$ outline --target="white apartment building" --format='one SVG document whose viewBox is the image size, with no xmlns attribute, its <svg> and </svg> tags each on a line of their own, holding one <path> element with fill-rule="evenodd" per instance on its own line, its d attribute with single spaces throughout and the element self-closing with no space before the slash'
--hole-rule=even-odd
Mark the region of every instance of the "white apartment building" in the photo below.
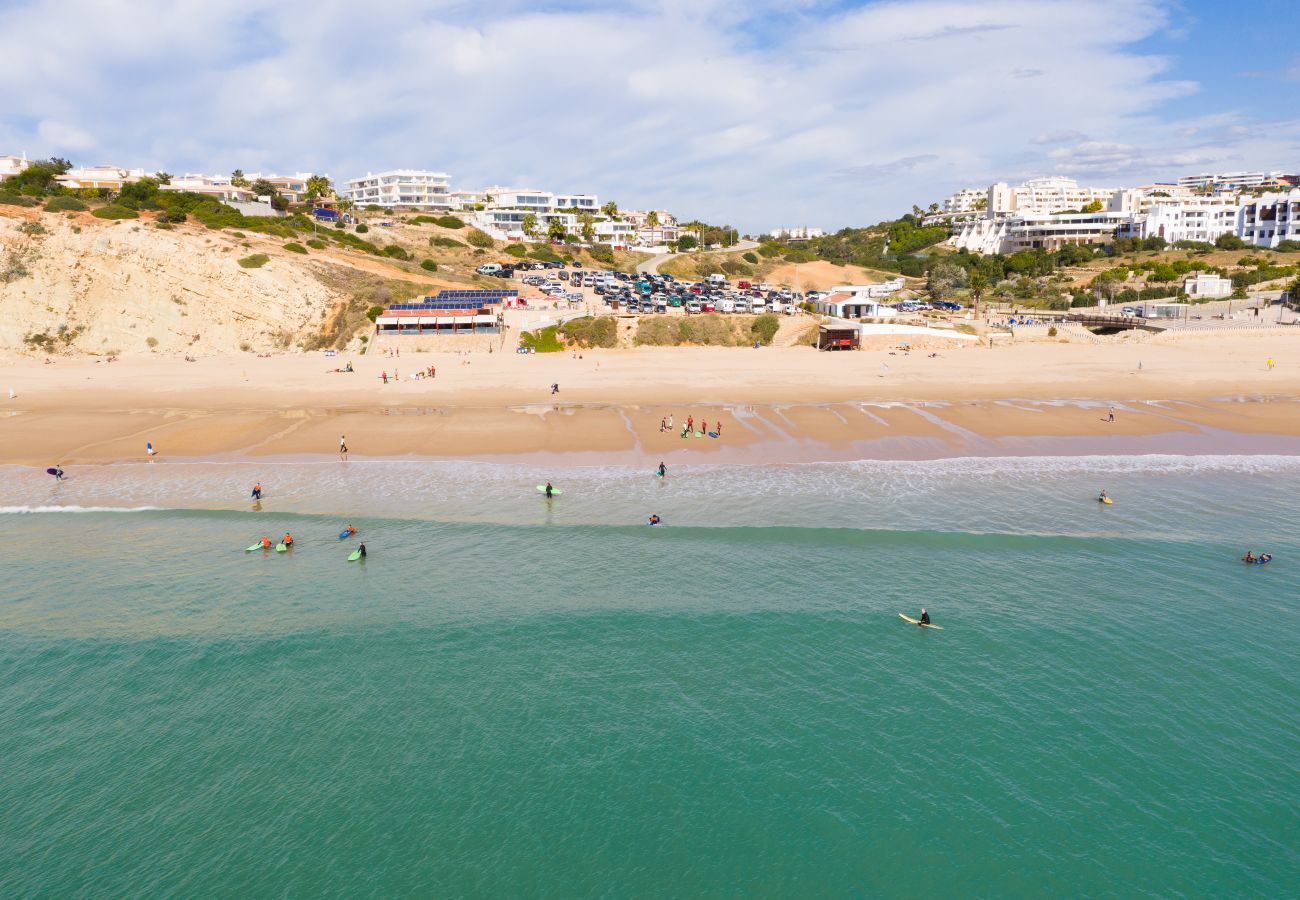
<svg viewBox="0 0 1300 900">
<path fill-rule="evenodd" d="M 1178 180 L 1178 185 L 1190 189 L 1212 188 L 1247 189 L 1258 188 L 1282 178 L 1282 172 L 1228 172 L 1226 173 L 1205 173 L 1183 177 Z"/>
<path fill-rule="evenodd" d="M 1230 296 L 1233 291 L 1233 285 L 1231 279 L 1210 273 L 1200 272 L 1184 280 L 1184 293 L 1193 298 L 1217 298 Z"/>
<path fill-rule="evenodd" d="M 1047 215 L 1070 210 L 1078 210 L 1094 202 L 1108 203 L 1116 192 L 1114 188 L 1100 188 L 1080 187 L 1073 179 L 1062 177 L 1046 177 L 1030 180 L 1021 185 L 1012 186 L 1004 182 L 995 183 L 988 188 L 986 214 L 990 217 L 1021 214 L 1030 215 Z"/>
<path fill-rule="evenodd" d="M 1182 241 L 1213 243 L 1219 236 L 1237 232 L 1240 202 L 1234 193 L 1209 196 L 1194 196 L 1180 200 L 1170 198 L 1158 200 L 1144 212 L 1132 214 L 1117 232 L 1117 236 L 1140 239 L 1160 236 L 1170 244 Z"/>
<path fill-rule="evenodd" d="M 0 156 L 0 182 L 23 171 L 31 165 L 31 162 L 24 156 Z"/>
<path fill-rule="evenodd" d="M 481 191 L 482 201 L 487 208 L 506 209 L 525 209 L 536 213 L 555 211 L 578 213 L 582 212 L 597 213 L 600 209 L 597 195 L 575 194 L 558 194 L 533 188 L 516 188 L 501 186 L 490 186 Z"/>
<path fill-rule="evenodd" d="M 806 226 L 773 229 L 769 232 L 769 236 L 778 241 L 804 241 L 822 237 L 826 234 L 822 228 Z"/>
<path fill-rule="evenodd" d="M 391 209 L 405 209 L 412 210 L 425 209 L 446 210 L 451 209 L 453 205 L 449 189 L 450 176 L 445 173 L 411 169 L 399 169 L 369 174 L 362 177 L 347 180 L 340 194 L 341 198 L 349 200 L 359 207 L 375 205 Z"/>
<path fill-rule="evenodd" d="M 55 181 L 64 187 L 71 189 L 105 189 L 119 192 L 125 184 L 137 181 L 146 176 L 144 169 L 127 169 L 114 166 L 88 166 L 70 169 L 64 173 L 55 177 Z"/>
<path fill-rule="evenodd" d="M 573 194 L 555 195 L 555 205 L 557 209 L 580 212 L 584 211 L 593 213 L 599 210 L 599 204 L 597 195 Z"/>
<path fill-rule="evenodd" d="M 943 212 L 951 214 L 969 213 L 985 210 L 988 198 L 988 189 L 964 188 L 946 198 L 942 204 Z"/>
<path fill-rule="evenodd" d="M 1237 235 L 1245 241 L 1259 247 L 1275 247 L 1282 241 L 1300 241 L 1300 189 L 1294 189 L 1286 192 L 1270 193 L 1243 200 L 1237 222 Z"/>
<path fill-rule="evenodd" d="M 1020 215 L 995 219 L 981 219 L 963 224 L 949 242 L 957 249 L 964 249 L 977 254 L 1010 253 L 1034 249 L 1057 250 L 1067 245 L 1076 245 L 1110 243 L 1118 229 L 1130 220 L 1130 214 L 1105 211 L 1094 213 L 1081 213 L 1058 215 L 1042 214 Z"/>
</svg>

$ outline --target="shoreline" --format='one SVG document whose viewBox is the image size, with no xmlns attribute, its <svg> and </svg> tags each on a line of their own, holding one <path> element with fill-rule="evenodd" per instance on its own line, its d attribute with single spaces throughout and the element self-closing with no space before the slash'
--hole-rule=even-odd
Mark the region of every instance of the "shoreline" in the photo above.
<svg viewBox="0 0 1300 900">
<path fill-rule="evenodd" d="M 415 353 L 404 358 L 296 355 L 269 358 L 215 357 L 191 363 L 171 358 L 131 358 L 111 364 L 84 359 L 0 363 L 0 464 L 81 466 L 144 459 L 146 440 L 158 449 L 158 462 L 210 459 L 270 464 L 277 459 L 334 459 L 343 434 L 354 459 L 470 460 L 565 466 L 610 464 L 739 465 L 888 458 L 935 459 L 965 456 L 1300 453 L 1300 338 L 1299 334 L 1267 338 L 1251 335 L 1132 345 L 1027 344 L 929 354 L 888 351 L 820 353 L 804 348 L 651 348 L 530 355 L 507 353 Z M 688 416 L 721 431 L 719 438 L 678 437 Z M 409 373 L 431 367 L 438 377 L 411 381 Z M 406 369 L 402 382 L 384 384 L 381 376 Z M 335 373 L 350 360 L 355 373 Z"/>
</svg>

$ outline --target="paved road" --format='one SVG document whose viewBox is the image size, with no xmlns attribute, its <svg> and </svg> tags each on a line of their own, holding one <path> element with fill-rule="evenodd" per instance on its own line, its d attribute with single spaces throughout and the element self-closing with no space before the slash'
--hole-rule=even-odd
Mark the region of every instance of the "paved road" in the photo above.
<svg viewBox="0 0 1300 900">
<path fill-rule="evenodd" d="M 637 272 L 647 274 L 658 274 L 660 265 L 679 254 L 665 253 L 644 261 L 637 266 Z M 727 250 L 731 252 L 741 252 L 753 249 L 759 246 L 757 242 L 746 240 L 741 240 Z"/>
</svg>

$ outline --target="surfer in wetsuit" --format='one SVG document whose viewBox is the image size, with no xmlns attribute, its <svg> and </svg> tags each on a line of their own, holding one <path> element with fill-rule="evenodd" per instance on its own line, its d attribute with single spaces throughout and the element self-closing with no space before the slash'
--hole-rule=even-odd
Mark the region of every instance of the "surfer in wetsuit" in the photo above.
<svg viewBox="0 0 1300 900">
<path fill-rule="evenodd" d="M 1099 501 L 1104 503 L 1108 498 L 1107 490 L 1101 489 L 1098 499 Z"/>
<path fill-rule="evenodd" d="M 922 608 L 920 617 L 918 625 L 927 625 L 931 624 L 929 615 L 925 608 Z"/>
<path fill-rule="evenodd" d="M 294 544 L 294 539 L 290 533 L 286 532 L 282 540 L 286 547 L 290 547 Z"/>
<path fill-rule="evenodd" d="M 648 523 L 650 525 L 658 525 L 661 521 L 660 517 L 656 514 L 652 514 L 649 518 Z"/>
<path fill-rule="evenodd" d="M 1243 562 L 1250 563 L 1256 562 L 1257 558 L 1253 553 L 1254 552 L 1248 550 L 1246 554 L 1242 557 Z"/>
<path fill-rule="evenodd" d="M 665 464 L 661 461 L 658 467 L 658 475 L 663 478 L 666 474 L 666 469 Z"/>
<path fill-rule="evenodd" d="M 551 499 L 553 495 L 553 487 L 552 483 L 548 481 L 545 487 L 545 495 L 547 499 Z"/>
<path fill-rule="evenodd" d="M 361 558 L 366 558 L 367 554 L 366 548 L 364 542 L 361 542 L 358 549 Z"/>
<path fill-rule="evenodd" d="M 260 544 L 263 549 L 268 550 L 272 547 L 272 542 L 269 536 L 263 536 L 260 541 Z"/>
</svg>

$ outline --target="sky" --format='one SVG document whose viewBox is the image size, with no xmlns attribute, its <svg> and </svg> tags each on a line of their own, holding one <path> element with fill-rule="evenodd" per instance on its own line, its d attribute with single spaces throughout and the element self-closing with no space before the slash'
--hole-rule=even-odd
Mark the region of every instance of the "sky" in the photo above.
<svg viewBox="0 0 1300 900">
<path fill-rule="evenodd" d="M 962 188 L 1062 174 L 1093 186 L 1134 185 L 1213 170 L 1300 170 L 1300 0 L 910 0 L 898 3 L 833 0 L 554 0 L 374 0 L 0 0 L 0 152 L 173 172 L 325 172 L 337 181 L 393 167 L 450 172 L 453 190 L 499 185 L 596 194 L 625 208 L 658 208 L 751 232 L 806 224 L 832 229 L 879 222 Z"/>
</svg>

